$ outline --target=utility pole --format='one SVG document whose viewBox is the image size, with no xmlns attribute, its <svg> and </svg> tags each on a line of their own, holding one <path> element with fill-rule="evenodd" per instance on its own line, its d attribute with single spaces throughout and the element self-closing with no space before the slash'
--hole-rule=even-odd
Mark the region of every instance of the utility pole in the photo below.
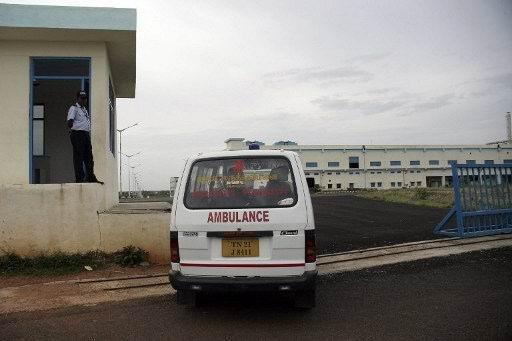
<svg viewBox="0 0 512 341">
<path fill-rule="evenodd" d="M 122 129 L 116 129 L 119 133 L 120 144 L 119 145 L 119 196 L 123 195 L 122 194 L 122 147 L 122 133 L 126 130 L 139 124 L 141 122 L 138 122 Z"/>
</svg>

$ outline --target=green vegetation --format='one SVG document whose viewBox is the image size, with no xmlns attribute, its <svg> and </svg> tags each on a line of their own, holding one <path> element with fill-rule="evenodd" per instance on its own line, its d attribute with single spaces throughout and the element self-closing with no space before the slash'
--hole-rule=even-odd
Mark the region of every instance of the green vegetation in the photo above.
<svg viewBox="0 0 512 341">
<path fill-rule="evenodd" d="M 126 247 L 119 251 L 115 254 L 115 262 L 120 265 L 125 266 L 132 266 L 137 265 L 148 260 L 148 252 L 138 247 L 135 247 L 131 245 Z"/>
<path fill-rule="evenodd" d="M 101 251 L 93 251 L 85 253 L 80 253 L 70 254 L 61 252 L 57 252 L 50 254 L 43 254 L 33 257 L 22 257 L 14 253 L 7 253 L 0 256 L 0 276 L 19 275 L 59 275 L 77 273 L 82 271 L 86 271 L 85 266 L 92 268 L 93 270 L 102 268 L 108 265 L 117 264 L 124 266 L 133 266 L 145 261 L 148 259 L 148 252 L 140 248 L 132 246 L 128 246 L 114 253 L 108 254 Z"/>
<path fill-rule="evenodd" d="M 355 192 L 354 195 L 370 199 L 385 201 L 390 202 L 411 204 L 423 206 L 442 208 L 451 208 L 453 205 L 453 190 L 450 188 L 423 188 L 407 189 L 376 190 L 366 190 Z"/>
</svg>

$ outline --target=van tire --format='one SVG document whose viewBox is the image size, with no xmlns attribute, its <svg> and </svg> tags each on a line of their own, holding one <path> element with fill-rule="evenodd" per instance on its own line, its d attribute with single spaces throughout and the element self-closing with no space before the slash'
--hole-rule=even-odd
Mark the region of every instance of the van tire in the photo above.
<svg viewBox="0 0 512 341">
<path fill-rule="evenodd" d="M 316 290 L 314 289 L 310 289 L 306 290 L 302 290 L 295 292 L 294 299 L 294 305 L 296 308 L 307 309 L 311 309 L 315 307 L 316 303 Z"/>
<path fill-rule="evenodd" d="M 176 295 L 177 304 L 180 305 L 185 305 L 189 303 L 190 299 L 190 293 L 184 290 L 177 290 Z"/>
<path fill-rule="evenodd" d="M 202 300 L 202 294 L 199 292 L 194 291 L 190 290 L 177 290 L 177 295 L 176 293 L 177 300 L 177 304 L 180 305 L 190 305 L 196 307 L 197 307 L 201 306 Z"/>
</svg>

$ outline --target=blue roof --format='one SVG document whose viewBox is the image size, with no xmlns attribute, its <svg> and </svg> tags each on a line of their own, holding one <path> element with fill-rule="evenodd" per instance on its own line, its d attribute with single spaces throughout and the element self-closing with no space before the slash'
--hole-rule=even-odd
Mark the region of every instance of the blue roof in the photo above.
<svg viewBox="0 0 512 341">
<path fill-rule="evenodd" d="M 49 28 L 72 29 L 84 29 L 107 30 L 136 31 L 136 10 L 123 8 L 56 6 L 0 4 L 0 27 L 25 28 Z"/>
</svg>

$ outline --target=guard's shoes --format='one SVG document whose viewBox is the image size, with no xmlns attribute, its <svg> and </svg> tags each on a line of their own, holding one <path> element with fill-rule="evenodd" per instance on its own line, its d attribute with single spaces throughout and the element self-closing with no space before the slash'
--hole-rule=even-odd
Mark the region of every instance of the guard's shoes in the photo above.
<svg viewBox="0 0 512 341">
<path fill-rule="evenodd" d="M 98 183 L 102 185 L 105 183 L 103 182 L 98 180 L 94 174 L 93 176 L 88 179 L 87 182 L 92 183 Z"/>
</svg>

